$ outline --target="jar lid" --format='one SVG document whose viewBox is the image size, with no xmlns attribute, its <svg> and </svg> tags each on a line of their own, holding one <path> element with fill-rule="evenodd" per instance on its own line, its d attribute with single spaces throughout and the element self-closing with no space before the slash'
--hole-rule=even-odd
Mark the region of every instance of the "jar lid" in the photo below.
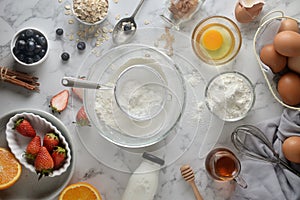
<svg viewBox="0 0 300 200">
<path fill-rule="evenodd" d="M 142 156 L 144 158 L 160 165 L 164 165 L 164 162 L 166 162 L 162 159 L 149 153 L 145 152 L 144 152 Z"/>
</svg>

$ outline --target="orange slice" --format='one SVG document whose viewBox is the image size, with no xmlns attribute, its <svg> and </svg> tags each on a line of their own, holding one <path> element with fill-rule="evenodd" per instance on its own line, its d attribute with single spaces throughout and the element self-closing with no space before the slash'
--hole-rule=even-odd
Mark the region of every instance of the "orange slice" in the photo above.
<svg viewBox="0 0 300 200">
<path fill-rule="evenodd" d="M 203 42 L 203 46 L 207 49 L 212 51 L 217 50 L 222 46 L 223 42 L 223 38 L 220 32 L 216 30 L 209 30 L 204 33 L 202 41 Z"/>
<path fill-rule="evenodd" d="M 64 189 L 61 193 L 59 197 L 59 200 L 102 200 L 102 199 L 98 190 L 92 185 L 86 182 L 79 182 L 70 185 L 65 188 Z"/>
<path fill-rule="evenodd" d="M 22 169 L 21 165 L 11 152 L 7 149 L 0 147 L 0 190 L 3 190 L 8 188 L 14 185 L 21 175 Z"/>
</svg>

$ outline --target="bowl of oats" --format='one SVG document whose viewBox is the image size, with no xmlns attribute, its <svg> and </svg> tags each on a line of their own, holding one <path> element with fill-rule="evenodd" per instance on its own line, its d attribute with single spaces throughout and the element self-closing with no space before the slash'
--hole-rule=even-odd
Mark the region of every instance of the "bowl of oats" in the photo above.
<svg viewBox="0 0 300 200">
<path fill-rule="evenodd" d="M 102 23 L 106 18 L 108 14 L 109 4 L 108 0 L 73 0 L 72 3 L 72 10 L 74 15 L 78 21 L 86 25 L 96 25 Z"/>
</svg>

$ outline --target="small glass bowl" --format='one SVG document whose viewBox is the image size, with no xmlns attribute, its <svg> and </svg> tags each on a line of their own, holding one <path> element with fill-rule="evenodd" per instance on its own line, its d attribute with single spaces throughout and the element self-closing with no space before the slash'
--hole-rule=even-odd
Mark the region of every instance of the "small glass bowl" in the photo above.
<svg viewBox="0 0 300 200">
<path fill-rule="evenodd" d="M 163 20 L 172 25 L 172 27 L 176 29 L 176 30 L 180 30 L 180 25 L 185 22 L 189 21 L 199 9 L 202 4 L 203 4 L 204 0 L 192 0 L 188 1 L 178 0 L 166 0 L 165 3 L 165 7 L 164 11 L 160 16 Z"/>
<path fill-rule="evenodd" d="M 211 112 L 219 118 L 225 121 L 230 122 L 234 122 L 243 119 L 249 112 L 252 108 L 254 104 L 255 100 L 255 95 L 254 88 L 250 80 L 244 75 L 240 73 L 235 71 L 229 72 L 224 72 L 217 75 L 210 80 L 206 87 L 205 92 L 205 101 L 206 105 Z M 227 92 L 226 90 L 225 86 L 229 87 Z M 244 85 L 237 85 L 241 83 Z M 234 77 L 239 79 L 233 79 Z"/>
<path fill-rule="evenodd" d="M 11 41 L 10 47 L 11 49 L 11 53 L 14 59 L 20 64 L 24 66 L 36 66 L 44 62 L 46 59 L 49 53 L 49 41 L 45 33 L 44 33 L 36 28 L 30 27 L 25 27 L 27 28 L 23 28 L 16 32 Z M 28 30 L 33 30 L 33 31 L 35 35 L 33 37 L 32 35 L 33 41 L 34 43 L 38 42 L 33 38 L 37 35 L 43 36 L 45 39 L 46 43 L 46 47 L 42 49 L 44 49 L 44 50 L 43 54 L 37 53 L 35 51 L 37 50 L 32 51 L 32 54 L 34 55 L 29 55 L 33 57 L 38 54 L 40 54 L 41 58 L 37 61 L 35 61 L 31 63 L 26 63 L 26 61 L 24 60 L 20 60 L 18 55 L 17 57 L 17 55 L 16 45 L 17 40 L 21 37 L 25 37 L 26 36 L 22 35 L 26 33 L 24 32 Z M 27 53 L 23 53 L 21 52 L 23 51 L 25 52 L 25 46 L 24 49 L 21 51 L 19 52 L 24 55 Z"/>
<path fill-rule="evenodd" d="M 104 15 L 103 18 L 97 21 L 93 22 L 89 22 L 80 18 L 78 13 L 75 11 L 74 6 L 74 2 L 75 0 L 72 1 L 71 9 L 73 14 L 77 20 L 81 23 L 85 25 L 91 26 L 100 24 L 107 18 L 109 6 L 109 2 L 108 0 L 104 0 L 107 2 L 107 9 L 105 17 Z M 93 0 L 96 1 L 103 1 L 101 0 Z M 84 1 L 79 1 L 82 2 Z M 90 14 L 89 16 L 91 16 Z"/>
<path fill-rule="evenodd" d="M 241 33 L 237 25 L 230 19 L 226 17 L 222 16 L 213 16 L 204 19 L 197 24 L 193 31 L 192 36 L 192 46 L 194 51 L 199 58 L 203 61 L 208 64 L 215 65 L 220 65 L 225 64 L 235 58 L 239 51 L 241 47 L 242 41 Z M 219 48 L 215 50 L 209 50 L 203 46 L 203 36 L 210 30 L 215 30 L 221 33 L 223 42 Z"/>
</svg>

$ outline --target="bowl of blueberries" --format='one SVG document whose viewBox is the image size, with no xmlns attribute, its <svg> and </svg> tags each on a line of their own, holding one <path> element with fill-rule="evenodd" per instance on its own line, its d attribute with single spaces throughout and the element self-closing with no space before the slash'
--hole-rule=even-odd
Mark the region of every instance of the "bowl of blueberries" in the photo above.
<svg viewBox="0 0 300 200">
<path fill-rule="evenodd" d="M 27 66 L 35 66 L 41 64 L 47 57 L 49 51 L 49 47 L 48 40 L 45 34 L 39 30 L 35 28 L 24 28 L 20 30 L 14 35 L 12 40 L 11 43 L 11 52 L 15 60 L 22 65 Z"/>
</svg>

